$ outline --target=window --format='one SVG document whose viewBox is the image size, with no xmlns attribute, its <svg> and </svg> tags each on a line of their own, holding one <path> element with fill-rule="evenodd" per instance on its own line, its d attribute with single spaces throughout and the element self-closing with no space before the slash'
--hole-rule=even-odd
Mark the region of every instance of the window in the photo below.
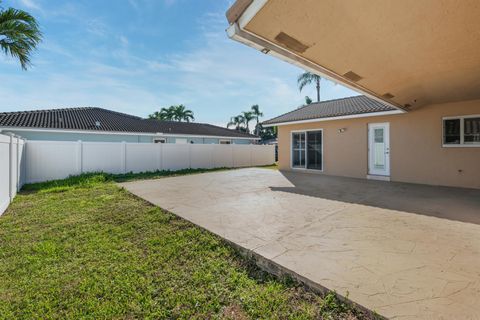
<svg viewBox="0 0 480 320">
<path fill-rule="evenodd" d="M 480 144 L 480 117 L 475 117 L 477 118 L 465 118 L 464 121 L 464 144 Z"/>
<path fill-rule="evenodd" d="M 323 170 L 323 164 L 322 143 L 323 139 L 321 130 L 315 130 L 317 131 L 295 132 L 292 133 L 292 168 L 303 168 L 317 170 Z"/>
<path fill-rule="evenodd" d="M 175 141 L 176 144 L 187 144 L 188 142 L 186 138 L 176 138 Z"/>
<path fill-rule="evenodd" d="M 166 139 L 164 138 L 156 138 L 152 141 L 154 141 L 154 143 L 166 143 Z"/>
<path fill-rule="evenodd" d="M 443 118 L 443 146 L 480 146 L 480 116 L 465 116 L 461 117 Z"/>
<path fill-rule="evenodd" d="M 220 139 L 219 142 L 219 144 L 231 144 L 231 140 Z"/>
</svg>

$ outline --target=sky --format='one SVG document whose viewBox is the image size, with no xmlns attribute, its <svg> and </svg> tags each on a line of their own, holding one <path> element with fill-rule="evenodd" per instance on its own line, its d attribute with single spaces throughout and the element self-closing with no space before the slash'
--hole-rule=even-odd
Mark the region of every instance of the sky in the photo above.
<svg viewBox="0 0 480 320">
<path fill-rule="evenodd" d="M 33 66 L 27 71 L 22 71 L 18 61 L 0 54 L 0 112 L 75 107 L 99 107 L 144 117 L 162 107 L 179 104 L 183 104 L 193 111 L 197 122 L 204 122 L 224 126 L 231 117 L 249 109 L 252 104 L 259 104 L 265 120 L 294 109 L 303 104 L 307 95 L 314 99 L 316 95 L 314 85 L 299 92 L 296 82 L 297 77 L 303 70 L 229 39 L 225 31 L 228 25 L 224 14 L 233 0 L 79 0 L 75 1 L 45 0 L 3 0 L 1 6 L 26 10 L 37 18 L 44 36 L 44 40 L 32 57 Z M 323 80 L 321 92 L 322 101 L 358 94 L 342 86 Z"/>
</svg>

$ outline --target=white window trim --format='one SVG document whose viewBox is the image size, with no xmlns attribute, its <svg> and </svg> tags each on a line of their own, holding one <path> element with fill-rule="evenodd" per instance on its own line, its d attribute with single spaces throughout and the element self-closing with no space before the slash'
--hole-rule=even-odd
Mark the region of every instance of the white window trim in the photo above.
<svg viewBox="0 0 480 320">
<path fill-rule="evenodd" d="M 290 133 L 290 146 L 289 150 L 290 154 L 290 169 L 315 173 L 323 173 L 325 169 L 324 156 L 324 132 L 323 128 L 318 128 L 318 129 L 296 130 L 291 130 Z M 313 131 L 321 131 L 322 133 L 322 168 L 321 170 L 315 169 L 309 169 L 306 167 L 307 165 L 307 135 L 306 133 Z M 293 144 L 293 133 L 305 133 L 305 167 L 304 168 L 294 167 L 293 166 L 293 154 L 292 150 Z"/>
<path fill-rule="evenodd" d="M 474 118 L 479 118 L 480 114 L 476 114 L 474 115 L 458 116 L 454 116 L 442 117 L 442 126 L 441 139 L 442 147 L 447 148 L 478 148 L 480 147 L 480 143 L 474 144 L 465 144 L 464 141 L 464 121 L 465 119 Z M 456 120 L 456 119 L 460 120 L 460 144 L 445 144 L 444 141 L 445 124 L 445 120 Z"/>
</svg>

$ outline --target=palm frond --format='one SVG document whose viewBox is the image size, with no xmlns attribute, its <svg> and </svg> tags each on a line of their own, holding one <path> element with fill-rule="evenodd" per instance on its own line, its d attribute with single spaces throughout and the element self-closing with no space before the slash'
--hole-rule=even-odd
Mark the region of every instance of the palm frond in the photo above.
<svg viewBox="0 0 480 320">
<path fill-rule="evenodd" d="M 317 79 L 321 79 L 321 77 L 317 75 L 310 72 L 305 72 L 301 74 L 300 74 L 297 79 L 297 82 L 299 90 L 300 92 L 306 86 L 312 83 L 317 81 Z"/>
<path fill-rule="evenodd" d="M 31 64 L 30 57 L 33 51 L 42 40 L 42 34 L 35 18 L 25 11 L 12 8 L 9 8 L 5 10 L 0 10 L 0 50 L 6 54 L 18 59 L 21 65 L 22 69 L 26 70 Z"/>
</svg>

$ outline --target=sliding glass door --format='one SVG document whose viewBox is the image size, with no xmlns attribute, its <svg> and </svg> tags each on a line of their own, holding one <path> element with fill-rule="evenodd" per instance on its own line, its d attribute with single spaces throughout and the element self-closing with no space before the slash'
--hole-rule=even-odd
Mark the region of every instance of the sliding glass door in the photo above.
<svg viewBox="0 0 480 320">
<path fill-rule="evenodd" d="M 307 137 L 307 169 L 322 170 L 322 131 L 309 131 L 306 133 Z"/>
<path fill-rule="evenodd" d="M 296 132 L 292 132 L 292 168 L 301 168 L 306 169 L 321 170 L 323 169 L 322 156 L 322 144 L 323 138 L 321 129 L 316 131 Z"/>
<path fill-rule="evenodd" d="M 292 167 L 297 168 L 304 168 L 305 166 L 305 133 L 303 132 L 301 133 L 293 133 L 292 136 Z"/>
</svg>

